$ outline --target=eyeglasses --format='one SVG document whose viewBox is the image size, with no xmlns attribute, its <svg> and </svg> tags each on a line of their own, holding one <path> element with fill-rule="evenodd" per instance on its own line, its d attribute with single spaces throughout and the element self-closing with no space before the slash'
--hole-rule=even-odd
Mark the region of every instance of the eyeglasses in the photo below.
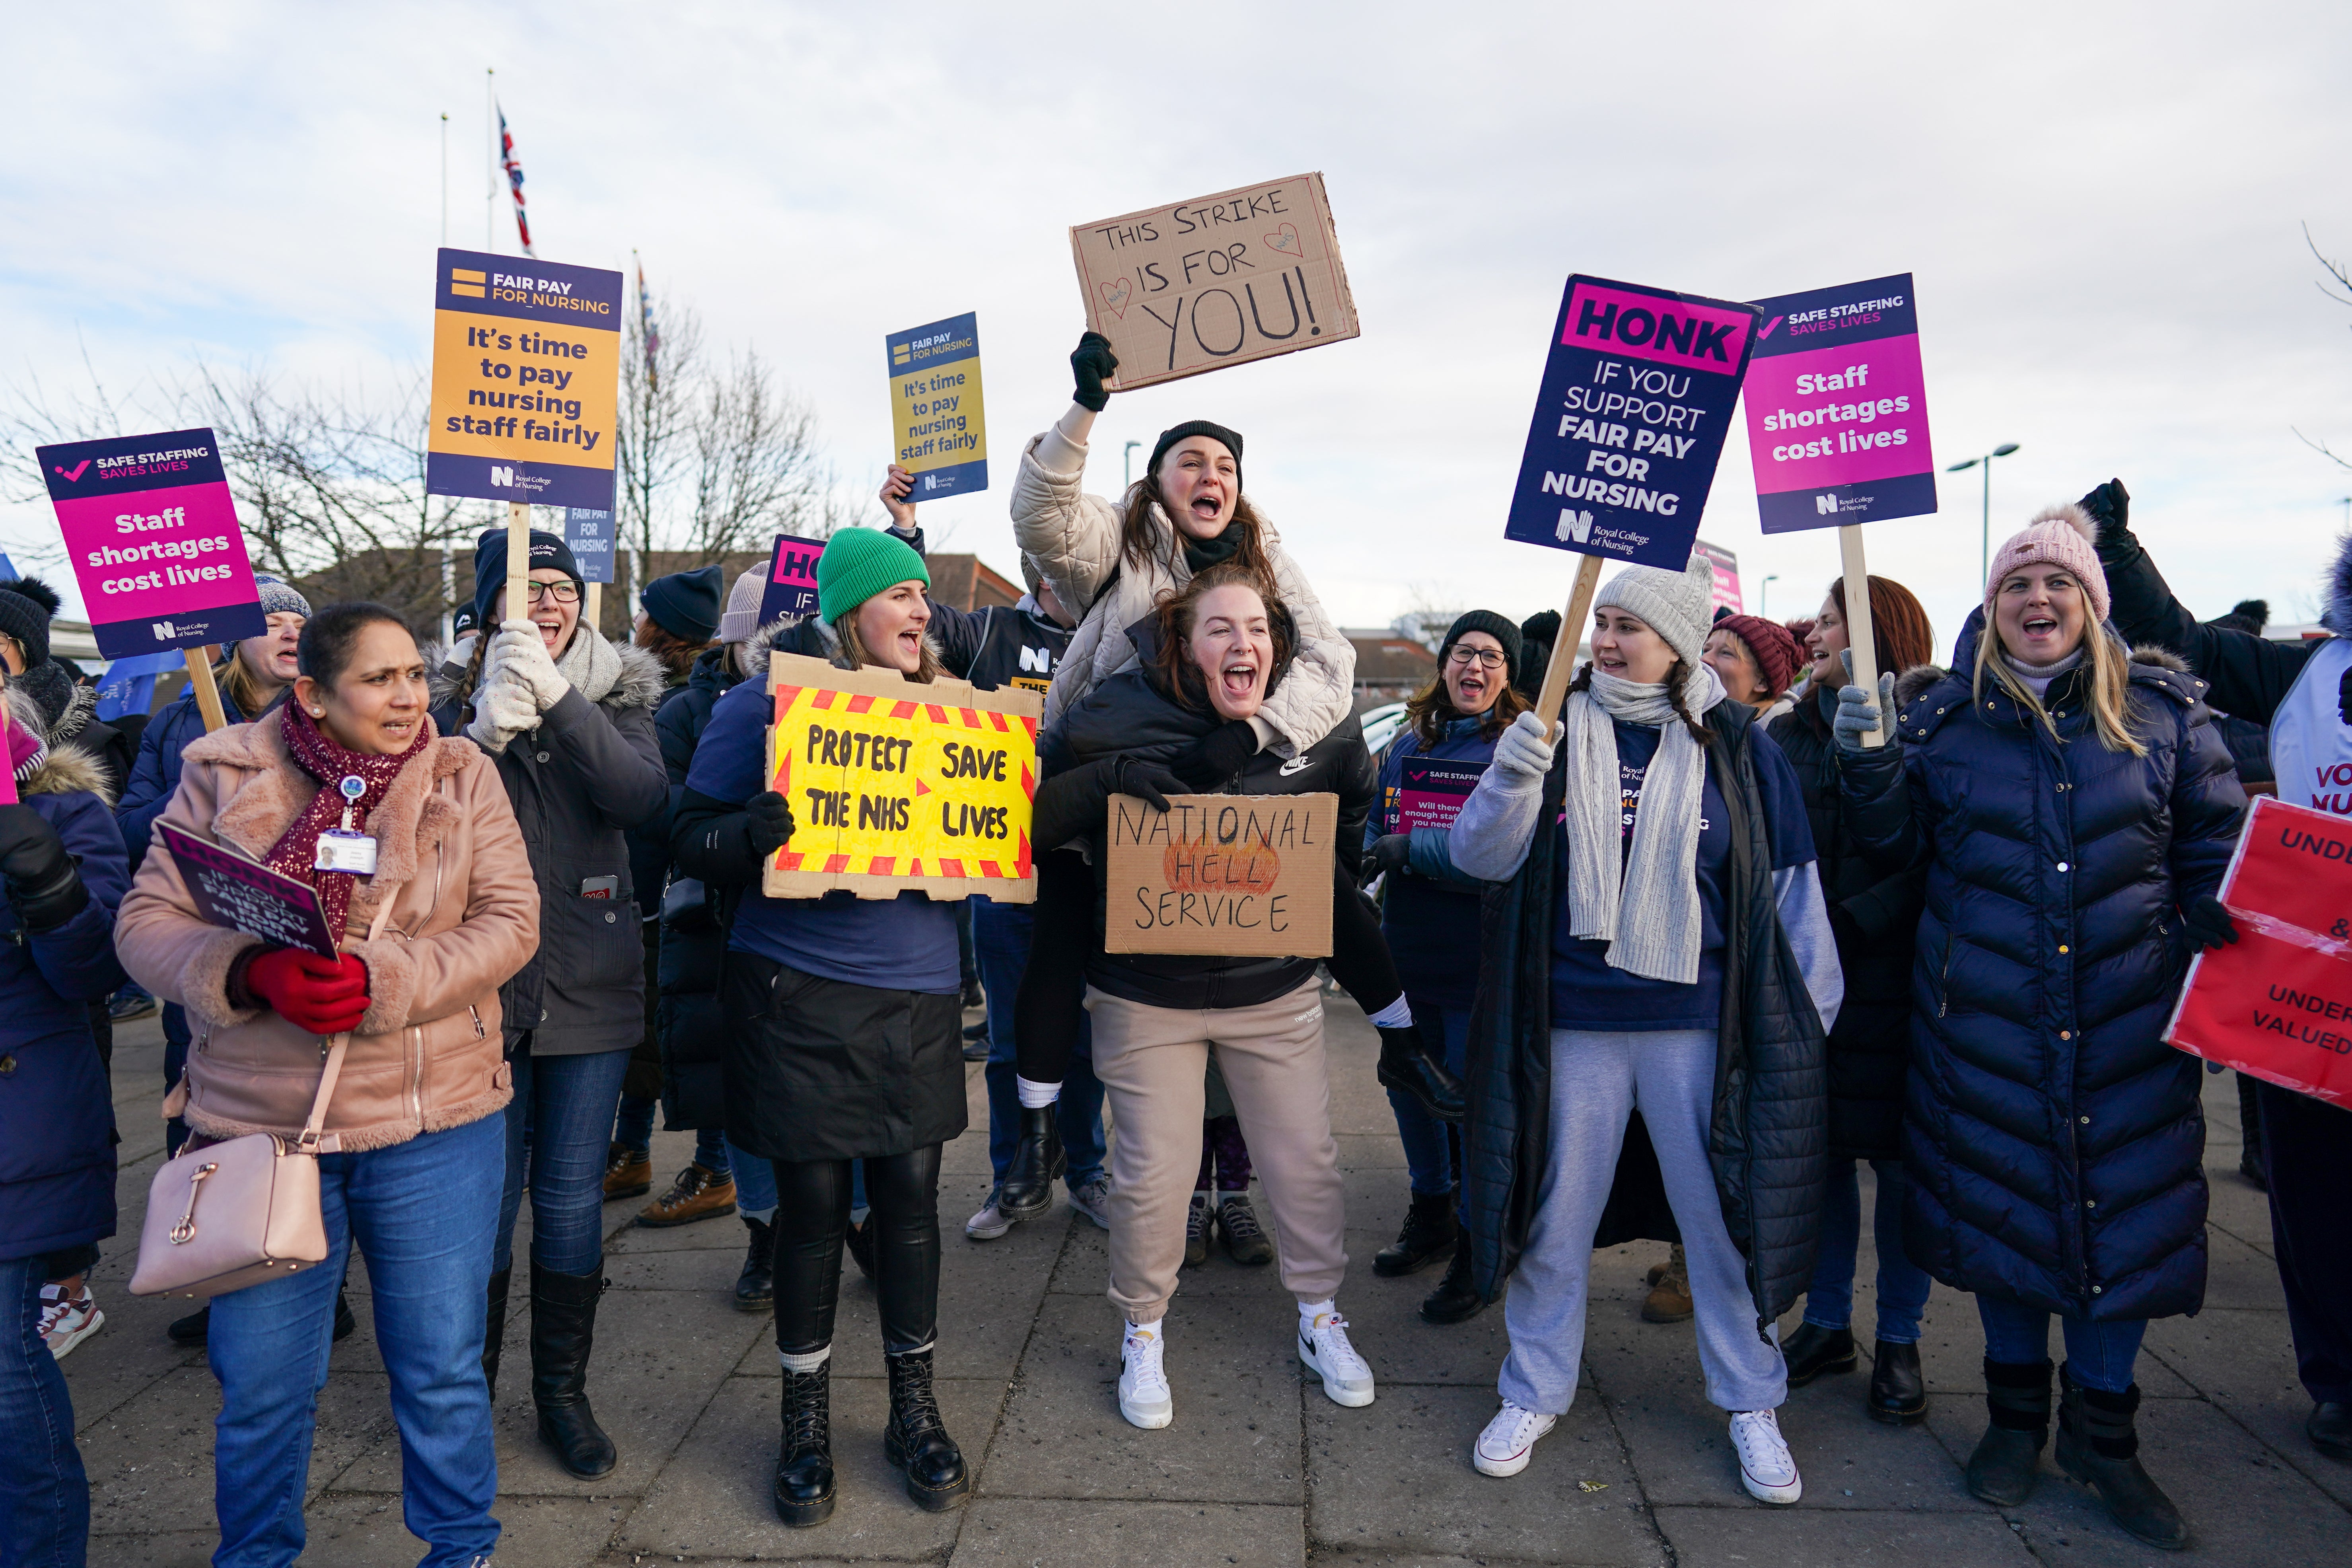
<svg viewBox="0 0 2352 1568">
<path fill-rule="evenodd" d="M 1454 664 L 1466 666 L 1475 660 L 1484 668 L 1491 670 L 1504 668 L 1507 662 L 1506 654 L 1500 649 L 1478 649 L 1457 644 L 1449 652 L 1449 661 Z"/>
<path fill-rule="evenodd" d="M 578 584 L 567 579 L 557 583 L 526 582 L 527 596 L 530 603 L 537 604 L 551 595 L 557 603 L 569 604 L 577 602 L 580 597 L 580 589 Z"/>
</svg>

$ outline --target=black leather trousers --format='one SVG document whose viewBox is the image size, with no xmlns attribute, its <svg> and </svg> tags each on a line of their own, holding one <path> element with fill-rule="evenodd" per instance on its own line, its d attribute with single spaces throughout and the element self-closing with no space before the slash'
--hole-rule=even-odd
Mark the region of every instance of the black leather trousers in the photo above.
<svg viewBox="0 0 2352 1568">
<path fill-rule="evenodd" d="M 875 1244 L 875 1274 L 885 1352 L 891 1355 L 923 1349 L 935 1340 L 940 1249 L 937 1192 L 942 1146 L 934 1144 L 902 1155 L 867 1158 L 863 1162 Z M 775 1221 L 775 1326 L 778 1347 L 786 1353 L 807 1353 L 831 1345 L 852 1193 L 852 1162 L 772 1162 L 779 1194 Z"/>
</svg>

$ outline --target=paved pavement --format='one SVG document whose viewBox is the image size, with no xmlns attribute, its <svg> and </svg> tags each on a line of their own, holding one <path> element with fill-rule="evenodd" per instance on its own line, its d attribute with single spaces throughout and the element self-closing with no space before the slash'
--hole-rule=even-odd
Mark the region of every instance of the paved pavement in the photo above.
<svg viewBox="0 0 2352 1568">
<path fill-rule="evenodd" d="M 1213 1261 L 1187 1275 L 1170 1321 L 1175 1425 L 1154 1434 L 1129 1428 L 1116 1413 L 1118 1316 L 1105 1300 L 1104 1234 L 1064 1208 L 990 1245 L 967 1243 L 959 1226 L 986 1193 L 985 1111 L 973 1068 L 973 1130 L 947 1151 L 940 1375 L 944 1414 L 977 1471 L 976 1495 L 961 1512 L 928 1515 L 908 1503 L 879 1453 L 887 1398 L 870 1289 L 850 1273 L 834 1365 L 839 1510 L 819 1530 L 785 1531 L 766 1500 L 779 1422 L 771 1325 L 730 1305 L 743 1230 L 730 1217 L 664 1231 L 631 1227 L 634 1203 L 609 1205 L 609 1274 L 591 1392 L 623 1455 L 615 1473 L 593 1484 L 562 1474 L 532 1437 L 525 1325 L 512 1326 L 499 1412 L 503 1565 L 892 1561 L 988 1564 L 1347 1564 L 1358 1568 L 1465 1563 L 1876 1565 L 2127 1564 L 2159 1559 L 2110 1525 L 2086 1491 L 2048 1471 L 2029 1506 L 2003 1513 L 1968 1497 L 1958 1469 L 1982 1426 L 1979 1329 L 1966 1300 L 1937 1288 L 1922 1344 L 1936 1404 L 1924 1426 L 1889 1429 L 1864 1416 L 1863 1372 L 1797 1390 L 1781 1414 L 1807 1484 L 1801 1507 L 1765 1509 L 1740 1492 L 1722 1415 L 1703 1401 L 1691 1327 L 1642 1324 L 1643 1273 L 1663 1247 L 1620 1247 L 1598 1257 L 1584 1385 L 1578 1403 L 1519 1478 L 1498 1482 L 1471 1470 L 1467 1447 L 1491 1412 L 1503 1340 L 1499 1311 L 1441 1331 L 1412 1313 L 1435 1274 L 1383 1281 L 1369 1268 L 1406 1205 L 1400 1147 L 1370 1069 L 1377 1041 L 1344 998 L 1331 1003 L 1336 1119 L 1349 1183 L 1352 1270 L 1339 1301 L 1381 1383 L 1372 1407 L 1344 1411 L 1300 1379 L 1291 1352 L 1294 1311 L 1274 1272 Z M 2209 1079 L 2212 1275 L 2203 1314 L 2158 1324 L 2141 1363 L 2144 1458 L 2189 1518 L 2197 1548 L 2168 1562 L 2278 1565 L 2352 1562 L 2352 1471 L 2308 1447 L 2263 1198 L 2236 1173 L 2238 1114 L 2229 1079 Z M 114 1061 L 122 1130 L 122 1231 L 94 1279 L 110 1322 L 66 1362 L 94 1494 L 94 1564 L 193 1567 L 209 1560 L 215 1385 L 203 1359 L 164 1340 L 173 1308 L 125 1294 L 146 1185 L 160 1159 L 160 1034 L 152 1021 L 123 1031 Z M 413 1564 L 420 1550 L 400 1522 L 398 1447 L 362 1298 L 360 1331 L 334 1352 L 310 1480 L 310 1563 Z M 690 1135 L 663 1134 L 656 1169 L 685 1164 Z M 1866 1252 L 1856 1295 L 1869 1324 L 1872 1266 Z"/>
</svg>

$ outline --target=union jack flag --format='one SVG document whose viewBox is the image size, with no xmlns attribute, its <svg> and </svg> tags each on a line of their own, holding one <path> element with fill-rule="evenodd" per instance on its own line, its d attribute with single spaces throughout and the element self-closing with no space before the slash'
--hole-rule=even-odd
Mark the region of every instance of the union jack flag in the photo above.
<svg viewBox="0 0 2352 1568">
<path fill-rule="evenodd" d="M 502 165 L 509 177 L 520 237 L 523 253 L 535 258 L 529 228 L 523 190 L 524 174 L 516 156 L 514 140 L 504 118 L 501 105 L 498 111 Z"/>
</svg>

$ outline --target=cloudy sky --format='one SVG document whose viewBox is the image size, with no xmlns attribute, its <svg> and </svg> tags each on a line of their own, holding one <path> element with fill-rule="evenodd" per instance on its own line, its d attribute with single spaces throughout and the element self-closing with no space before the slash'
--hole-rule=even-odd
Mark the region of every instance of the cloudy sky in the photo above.
<svg viewBox="0 0 2352 1568">
<path fill-rule="evenodd" d="M 929 510 L 934 538 L 1013 567 L 1003 499 L 1020 442 L 1067 406 L 1066 354 L 1082 325 L 1069 225 L 1308 169 L 1325 173 L 1363 331 L 1360 340 L 1118 397 L 1097 429 L 1094 488 L 1116 489 L 1122 443 L 1204 416 L 1245 434 L 1249 486 L 1339 620 L 1364 626 L 1415 606 L 1486 605 L 1519 616 L 1564 599 L 1574 560 L 1500 537 L 1561 282 L 1573 271 L 1743 299 L 1906 271 L 1915 273 L 1938 464 L 2014 440 L 1991 492 L 1996 542 L 2037 506 L 2122 475 L 2148 543 L 2199 614 L 2265 594 L 2284 618 L 2305 618 L 2352 483 L 2295 432 L 2352 450 L 2352 310 L 2324 298 L 2303 225 L 2328 255 L 2352 259 L 2352 11 L 2339 4 L 1598 5 L 287 5 L 211 0 L 202 6 L 6 7 L 11 56 L 0 116 L 0 386 L 137 388 L 208 361 L 327 383 L 387 383 L 427 358 L 432 251 L 443 235 L 442 119 L 449 116 L 448 238 L 483 245 L 486 66 L 517 136 L 542 257 L 617 268 L 640 252 L 658 299 L 691 303 L 714 344 L 756 345 L 816 407 L 839 470 L 870 486 L 888 455 L 885 331 L 969 310 L 979 312 L 997 487 Z M 1947 640 L 1979 590 L 1979 490 L 1973 473 L 1947 479 L 1942 515 L 1873 526 L 1871 564 L 1920 590 Z M 1727 449 L 1701 531 L 1739 553 L 1751 608 L 1768 574 L 1775 616 L 1811 607 L 1837 564 L 1834 532 L 1762 538 L 1743 437 Z M 45 505 L 0 507 L 0 547 L 55 539 Z M 503 194 L 488 207 L 498 249 L 516 247 Z"/>
</svg>

